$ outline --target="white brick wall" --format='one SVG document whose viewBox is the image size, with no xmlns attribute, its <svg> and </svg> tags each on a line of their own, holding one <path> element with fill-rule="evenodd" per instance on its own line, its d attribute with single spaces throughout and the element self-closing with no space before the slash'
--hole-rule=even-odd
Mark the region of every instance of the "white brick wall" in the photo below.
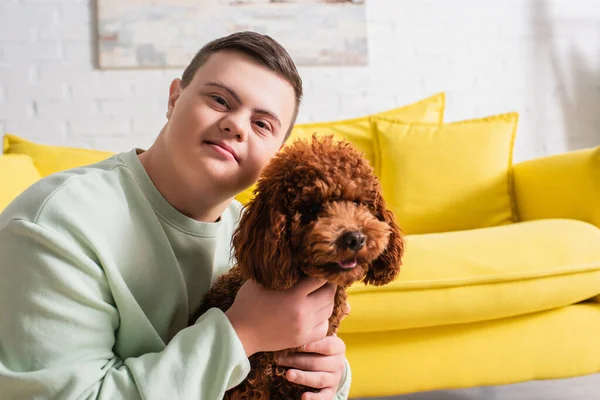
<svg viewBox="0 0 600 400">
<path fill-rule="evenodd" d="M 521 117 L 515 156 L 517 160 L 600 144 L 600 34 L 600 0 L 367 0 L 367 12 L 370 64 L 366 67 L 300 68 L 306 92 L 298 122 L 317 121 L 358 116 L 405 104 L 440 91 L 447 92 L 447 121 L 517 110 Z M 121 71 L 104 71 L 93 69 L 93 0 L 0 0 L 0 132 L 9 131 L 43 143 L 74 145 L 117 151 L 150 144 L 164 122 L 164 111 L 170 80 L 181 75 L 180 69 Z"/>
</svg>

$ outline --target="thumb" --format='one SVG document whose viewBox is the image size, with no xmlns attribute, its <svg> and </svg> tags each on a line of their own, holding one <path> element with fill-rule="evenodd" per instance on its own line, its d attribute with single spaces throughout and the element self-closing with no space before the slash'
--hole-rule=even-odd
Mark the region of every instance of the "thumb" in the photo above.
<svg viewBox="0 0 600 400">
<path fill-rule="evenodd" d="M 316 291 L 325 285 L 327 281 L 323 279 L 317 279 L 313 277 L 308 276 L 301 279 L 295 286 L 294 290 L 301 295 L 306 296 Z"/>
</svg>

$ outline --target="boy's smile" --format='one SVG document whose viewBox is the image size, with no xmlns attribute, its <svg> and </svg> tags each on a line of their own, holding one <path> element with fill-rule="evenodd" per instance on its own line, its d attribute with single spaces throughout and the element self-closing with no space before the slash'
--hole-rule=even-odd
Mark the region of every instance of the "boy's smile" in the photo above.
<svg viewBox="0 0 600 400">
<path fill-rule="evenodd" d="M 219 154 L 225 158 L 235 161 L 239 164 L 239 159 L 234 149 L 224 142 L 219 140 L 214 140 L 210 141 L 206 139 L 203 143 L 211 148 Z"/>
</svg>

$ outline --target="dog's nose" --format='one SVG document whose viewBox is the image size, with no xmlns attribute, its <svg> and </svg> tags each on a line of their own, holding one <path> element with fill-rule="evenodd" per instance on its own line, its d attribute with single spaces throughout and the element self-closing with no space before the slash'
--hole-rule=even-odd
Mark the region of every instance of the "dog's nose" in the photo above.
<svg viewBox="0 0 600 400">
<path fill-rule="evenodd" d="M 365 237 L 363 233 L 356 231 L 352 232 L 346 232 L 342 237 L 342 241 L 345 246 L 349 249 L 355 251 L 361 250 L 365 243 Z"/>
</svg>

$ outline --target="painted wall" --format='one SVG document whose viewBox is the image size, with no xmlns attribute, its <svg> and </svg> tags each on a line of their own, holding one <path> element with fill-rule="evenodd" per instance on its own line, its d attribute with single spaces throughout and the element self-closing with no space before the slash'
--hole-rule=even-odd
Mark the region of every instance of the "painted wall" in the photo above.
<svg viewBox="0 0 600 400">
<path fill-rule="evenodd" d="M 520 160 L 600 144 L 600 0 L 405 0 L 366 0 L 370 64 L 365 67 L 305 67 L 300 69 L 305 85 L 305 97 L 298 122 L 319 121 L 358 116 L 406 104 L 440 91 L 447 92 L 447 122 L 516 110 L 522 114 L 514 158 Z M 117 151 L 149 145 L 165 121 L 164 115 L 169 83 L 182 72 L 178 69 L 159 70 L 103 71 L 94 68 L 94 3 L 90 0 L 0 0 L 0 132 L 8 131 L 43 143 L 80 146 Z"/>
</svg>

